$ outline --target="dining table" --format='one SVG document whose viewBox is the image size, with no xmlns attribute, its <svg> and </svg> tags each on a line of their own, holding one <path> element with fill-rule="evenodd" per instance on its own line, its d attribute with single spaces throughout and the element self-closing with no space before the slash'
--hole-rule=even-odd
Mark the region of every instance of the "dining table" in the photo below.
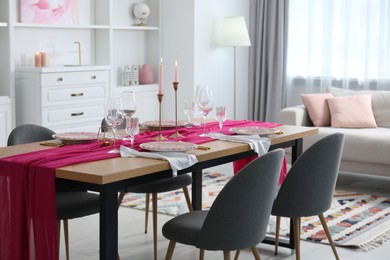
<svg viewBox="0 0 390 260">
<path fill-rule="evenodd" d="M 115 157 L 107 159 L 69 165 L 55 169 L 55 180 L 57 185 L 83 189 L 100 193 L 99 234 L 100 259 L 116 259 L 118 254 L 118 191 L 131 186 L 172 176 L 172 170 L 168 161 L 137 157 Z M 190 167 L 178 171 L 177 174 L 192 173 L 192 202 L 194 210 L 201 210 L 202 200 L 202 174 L 204 169 L 252 157 L 257 154 L 245 143 L 233 142 L 218 140 L 211 140 L 201 144 L 209 149 L 194 149 L 185 152 L 195 155 L 198 162 Z M 318 134 L 318 128 L 284 125 L 279 124 L 277 128 L 280 132 L 267 136 L 270 140 L 270 150 L 278 148 L 291 148 L 291 164 L 302 154 L 304 138 Z M 0 148 L 0 158 L 53 148 L 48 146 L 44 146 L 39 143 L 30 143 L 21 145 Z M 294 249 L 293 235 L 287 241 L 281 240 L 278 245 Z M 276 242 L 271 238 L 267 238 L 262 242 L 271 244 Z"/>
</svg>

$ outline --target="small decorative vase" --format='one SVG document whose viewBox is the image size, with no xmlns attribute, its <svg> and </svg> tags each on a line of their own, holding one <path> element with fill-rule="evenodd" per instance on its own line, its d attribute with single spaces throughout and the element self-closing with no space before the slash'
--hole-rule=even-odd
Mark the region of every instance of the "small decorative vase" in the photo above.
<svg viewBox="0 0 390 260">
<path fill-rule="evenodd" d="M 139 73 L 139 80 L 140 84 L 152 84 L 153 82 L 153 73 L 149 64 L 144 64 L 141 69 Z"/>
</svg>

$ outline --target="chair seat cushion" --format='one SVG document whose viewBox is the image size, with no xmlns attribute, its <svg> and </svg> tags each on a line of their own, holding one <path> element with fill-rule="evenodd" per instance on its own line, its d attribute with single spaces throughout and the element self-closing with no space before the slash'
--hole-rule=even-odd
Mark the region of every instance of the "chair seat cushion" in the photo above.
<svg viewBox="0 0 390 260">
<path fill-rule="evenodd" d="M 189 185 L 192 183 L 192 178 L 191 176 L 187 174 L 182 174 L 184 175 L 178 175 L 177 177 L 173 177 L 167 178 L 161 180 L 153 181 L 143 184 L 138 185 L 133 187 L 126 188 L 125 192 L 142 193 L 157 193 L 170 191 L 179 189 Z"/>
<path fill-rule="evenodd" d="M 165 223 L 162 229 L 162 233 L 167 239 L 175 241 L 179 243 L 190 245 L 196 245 L 198 240 L 199 235 L 205 219 L 208 213 L 208 210 L 203 210 L 201 211 L 195 211 L 183 214 L 172 219 Z"/>
<path fill-rule="evenodd" d="M 85 191 L 73 191 L 71 192 L 57 192 L 56 195 L 57 219 L 71 219 L 91 215 L 99 212 L 99 194 L 92 193 Z"/>
</svg>

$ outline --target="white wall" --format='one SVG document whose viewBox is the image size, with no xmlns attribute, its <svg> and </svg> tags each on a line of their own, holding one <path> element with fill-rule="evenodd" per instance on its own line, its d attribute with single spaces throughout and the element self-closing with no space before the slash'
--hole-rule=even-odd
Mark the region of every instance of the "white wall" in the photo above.
<svg viewBox="0 0 390 260">
<path fill-rule="evenodd" d="M 184 100 L 191 100 L 196 85 L 205 83 L 211 87 L 214 93 L 215 105 L 224 105 L 228 107 L 229 114 L 233 116 L 233 76 L 234 64 L 233 47 L 219 47 L 215 39 L 222 27 L 224 16 L 245 16 L 249 28 L 249 0 L 188 0 L 184 1 L 178 0 L 164 0 L 162 14 L 162 50 L 165 66 L 163 115 L 164 119 L 173 119 L 174 113 L 174 92 L 172 87 L 174 59 L 178 59 L 179 71 L 178 114 L 179 118 L 184 118 L 183 105 Z M 248 58 L 249 48 L 240 46 L 237 50 L 237 118 L 247 118 L 248 112 Z M 211 112 L 208 117 L 213 117 L 215 113 Z"/>
</svg>

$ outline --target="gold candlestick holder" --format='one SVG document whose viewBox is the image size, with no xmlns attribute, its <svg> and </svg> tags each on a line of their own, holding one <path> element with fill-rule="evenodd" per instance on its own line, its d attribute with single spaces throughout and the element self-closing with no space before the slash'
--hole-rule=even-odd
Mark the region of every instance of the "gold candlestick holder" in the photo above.
<svg viewBox="0 0 390 260">
<path fill-rule="evenodd" d="M 159 133 L 157 137 L 156 136 L 155 140 L 160 141 L 167 140 L 167 138 L 163 137 L 161 133 L 161 126 L 162 110 L 162 106 L 163 94 L 157 94 L 158 99 L 159 103 Z"/>
<path fill-rule="evenodd" d="M 183 137 L 178 131 L 177 114 L 177 93 L 179 82 L 173 82 L 173 87 L 175 91 L 175 123 L 176 129 L 175 133 L 170 136 L 170 138 L 174 138 Z"/>
</svg>

